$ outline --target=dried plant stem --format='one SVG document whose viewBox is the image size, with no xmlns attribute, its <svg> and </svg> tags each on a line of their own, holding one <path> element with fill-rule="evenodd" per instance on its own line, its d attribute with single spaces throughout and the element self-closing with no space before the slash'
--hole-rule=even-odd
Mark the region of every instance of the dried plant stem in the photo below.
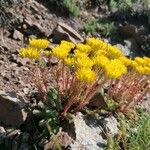
<svg viewBox="0 0 150 150">
<path fill-rule="evenodd" d="M 76 112 L 84 107 L 96 93 L 98 89 L 102 87 L 103 85 L 107 80 L 107 78 L 104 78 L 103 81 L 102 80 L 100 84 L 99 85 L 97 80 L 92 86 L 90 86 L 87 90 L 85 96 L 81 102 L 80 100 L 80 102 L 76 108 L 73 110 Z"/>
<path fill-rule="evenodd" d="M 72 104 L 76 102 L 80 94 L 81 94 L 83 85 L 79 83 L 78 83 L 74 90 L 73 94 L 72 95 L 68 101 L 66 105 L 62 114 L 63 115 L 65 115 L 69 109 L 72 105 Z"/>
</svg>

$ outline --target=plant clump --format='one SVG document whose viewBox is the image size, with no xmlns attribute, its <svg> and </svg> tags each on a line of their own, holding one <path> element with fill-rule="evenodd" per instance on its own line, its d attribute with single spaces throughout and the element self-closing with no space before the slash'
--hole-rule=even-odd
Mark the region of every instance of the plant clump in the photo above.
<svg viewBox="0 0 150 150">
<path fill-rule="evenodd" d="M 61 106 L 59 111 L 64 115 L 68 112 L 74 112 L 78 111 L 88 104 L 90 100 L 97 91 L 99 89 L 103 87 L 106 83 L 109 84 L 108 97 L 113 99 L 119 103 L 120 110 L 124 111 L 130 106 L 131 102 L 138 103 L 146 93 L 149 88 L 150 62 L 150 58 L 146 57 L 137 57 L 133 60 L 130 59 L 124 56 L 122 52 L 118 48 L 107 43 L 102 40 L 94 38 L 88 38 L 84 43 L 80 43 L 76 44 L 67 41 L 63 41 L 58 45 L 52 49 L 48 49 L 49 40 L 43 39 L 29 39 L 29 46 L 20 50 L 20 57 L 26 57 L 31 59 L 33 65 L 32 72 L 33 80 L 37 87 L 42 97 L 44 102 L 48 101 L 47 93 L 52 86 L 58 93 L 58 97 Z M 58 58 L 58 63 L 55 69 L 51 66 L 47 66 L 47 62 L 49 64 L 52 58 Z M 53 81 L 53 83 L 50 83 L 50 77 Z"/>
</svg>

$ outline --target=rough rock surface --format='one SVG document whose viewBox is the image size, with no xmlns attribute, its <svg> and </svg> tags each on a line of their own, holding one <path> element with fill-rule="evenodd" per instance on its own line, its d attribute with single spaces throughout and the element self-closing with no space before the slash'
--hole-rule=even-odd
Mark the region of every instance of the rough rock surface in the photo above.
<svg viewBox="0 0 150 150">
<path fill-rule="evenodd" d="M 0 91 L 0 118 L 1 122 L 5 125 L 9 125 L 18 127 L 25 121 L 27 116 L 26 105 L 23 98 L 20 96 L 19 96 L 14 92 L 6 92 Z"/>
<path fill-rule="evenodd" d="M 107 132 L 111 133 L 112 136 L 116 136 L 114 135 L 118 134 L 119 130 L 118 127 L 119 123 L 118 122 L 114 116 L 109 116 L 111 117 L 107 117 L 102 120 L 101 121 L 102 125 L 103 123 L 103 127 Z"/>
<path fill-rule="evenodd" d="M 6 136 L 6 132 L 4 128 L 5 127 L 0 126 L 0 145 L 2 143 Z"/>
<path fill-rule="evenodd" d="M 87 120 L 85 121 L 82 114 L 80 113 L 78 113 L 78 114 L 74 119 L 75 136 L 76 138 L 74 142 L 70 145 L 71 149 L 72 150 L 76 149 L 89 150 L 103 150 L 104 145 L 106 144 L 106 140 L 102 138 L 102 131 L 103 133 L 101 126 L 97 126 L 96 122 L 94 122 L 94 119 L 91 123 L 90 121 L 92 120 Z M 88 123 L 85 122 L 88 121 Z"/>
</svg>

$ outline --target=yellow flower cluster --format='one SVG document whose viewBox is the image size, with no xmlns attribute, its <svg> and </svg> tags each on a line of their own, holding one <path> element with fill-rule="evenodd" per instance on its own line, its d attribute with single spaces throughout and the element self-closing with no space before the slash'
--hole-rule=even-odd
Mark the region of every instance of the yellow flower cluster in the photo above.
<svg viewBox="0 0 150 150">
<path fill-rule="evenodd" d="M 40 54 L 39 50 L 38 50 L 34 48 L 29 47 L 27 48 L 23 48 L 21 49 L 19 55 L 20 53 L 20 56 L 25 58 L 26 57 L 31 58 L 29 59 L 34 59 L 39 57 L 40 55 Z"/>
<path fill-rule="evenodd" d="M 49 41 L 44 39 L 29 39 L 29 45 L 34 48 L 40 49 L 44 49 L 48 47 L 49 43 Z"/>
<path fill-rule="evenodd" d="M 92 82 L 98 78 L 99 72 L 101 69 L 104 73 L 105 78 L 118 78 L 127 73 L 127 70 L 128 66 L 129 66 L 141 74 L 145 74 L 150 75 L 150 58 L 146 57 L 140 58 L 142 57 L 137 57 L 133 60 L 129 59 L 123 55 L 122 51 L 121 51 L 116 47 L 109 44 L 99 39 L 95 38 L 88 38 L 85 43 L 86 44 L 81 43 L 75 44 L 71 42 L 63 41 L 58 45 L 51 50 L 53 51 L 43 51 L 44 49 L 48 47 L 49 42 L 47 40 L 41 39 L 31 39 L 29 42 L 29 46 L 20 50 L 20 56 L 23 57 L 27 57 L 32 59 L 40 57 L 43 52 L 45 57 L 49 57 L 53 56 L 58 58 L 59 59 L 64 61 L 62 61 L 66 66 L 70 67 L 74 67 L 75 74 L 78 80 L 82 82 Z"/>
<path fill-rule="evenodd" d="M 96 72 L 95 72 L 92 70 L 88 68 L 80 68 L 82 69 L 78 69 L 76 72 L 76 76 L 79 81 L 88 82 L 86 83 L 93 82 L 96 78 Z"/>
<path fill-rule="evenodd" d="M 76 47 L 75 46 L 73 43 L 65 41 L 62 41 L 61 44 L 54 48 L 53 48 L 52 52 L 54 56 L 59 58 L 60 59 L 65 59 L 68 55 L 72 48 Z"/>
<path fill-rule="evenodd" d="M 137 57 L 132 61 L 131 65 L 135 70 L 136 71 L 141 74 L 150 75 L 150 58 L 146 57 L 141 58 L 143 57 Z"/>
<path fill-rule="evenodd" d="M 114 60 L 110 60 L 110 61 L 107 65 L 107 67 L 105 67 L 106 75 L 111 78 L 118 78 L 122 75 L 126 73 L 127 73 L 127 67 L 118 59 L 112 59 Z"/>
<path fill-rule="evenodd" d="M 19 55 L 24 58 L 26 57 L 31 59 L 35 59 L 40 57 L 41 51 L 42 50 L 48 47 L 49 41 L 44 39 L 29 39 L 29 46 L 25 48 L 23 48 L 19 51 Z M 47 55 L 48 55 L 48 53 L 48 52 L 44 54 Z"/>
</svg>

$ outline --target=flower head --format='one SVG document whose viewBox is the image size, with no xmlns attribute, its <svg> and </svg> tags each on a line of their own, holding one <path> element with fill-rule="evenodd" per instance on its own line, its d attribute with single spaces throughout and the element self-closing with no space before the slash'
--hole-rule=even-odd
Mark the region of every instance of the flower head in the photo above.
<svg viewBox="0 0 150 150">
<path fill-rule="evenodd" d="M 46 50 L 45 52 L 44 50 L 44 55 L 47 57 L 51 56 L 51 51 Z"/>
<path fill-rule="evenodd" d="M 68 65 L 74 65 L 75 61 L 74 57 L 66 57 L 64 60 L 65 64 Z"/>
<path fill-rule="evenodd" d="M 94 64 L 99 67 L 101 68 L 105 68 L 109 63 L 110 61 L 106 56 L 102 55 L 97 55 L 97 56 L 93 58 Z"/>
<path fill-rule="evenodd" d="M 96 72 L 92 71 L 91 69 L 81 68 L 82 69 L 78 69 L 76 72 L 76 76 L 78 80 L 84 82 L 88 83 L 93 82 L 96 78 Z"/>
<path fill-rule="evenodd" d="M 69 54 L 69 52 L 70 52 L 72 48 L 74 48 L 75 45 L 73 43 L 65 41 L 62 41 L 61 44 L 56 47 L 52 49 L 52 53 L 54 56 L 59 58 L 62 59 L 66 58 Z"/>
<path fill-rule="evenodd" d="M 106 49 L 108 45 L 107 43 L 97 38 L 89 38 L 86 40 L 86 44 L 90 46 L 92 49 L 92 51 L 96 51 L 100 49 L 103 50 L 101 49 Z"/>
<path fill-rule="evenodd" d="M 132 64 L 132 60 L 127 58 L 128 57 L 123 56 L 121 57 L 119 57 L 119 59 L 124 65 L 129 66 Z"/>
<path fill-rule="evenodd" d="M 84 57 L 80 57 L 76 58 L 76 59 L 75 63 L 78 68 L 83 68 L 81 67 L 88 68 L 93 68 L 91 67 L 95 64 L 94 63 L 89 57 L 85 56 Z"/>
<path fill-rule="evenodd" d="M 123 57 L 124 56 L 121 50 L 120 51 L 117 47 L 109 45 L 108 49 L 106 50 L 108 51 L 107 56 L 112 59 L 117 59 L 115 58 Z"/>
<path fill-rule="evenodd" d="M 88 53 L 92 50 L 90 46 L 85 44 L 77 44 L 76 47 L 79 51 L 86 53 Z"/>
<path fill-rule="evenodd" d="M 36 48 L 39 49 L 44 49 L 48 47 L 49 43 L 49 41 L 45 39 L 29 39 L 29 43 L 30 47 Z"/>
<path fill-rule="evenodd" d="M 35 59 L 39 57 L 40 55 L 40 51 L 34 48 L 30 47 L 26 48 L 22 48 L 19 53 L 20 56 L 24 58 L 27 57 L 25 58 Z"/>
<path fill-rule="evenodd" d="M 127 73 L 127 69 L 125 65 L 119 60 L 118 59 L 114 59 L 113 61 L 112 59 L 105 69 L 106 76 L 112 78 L 118 78 L 124 74 Z"/>
</svg>

